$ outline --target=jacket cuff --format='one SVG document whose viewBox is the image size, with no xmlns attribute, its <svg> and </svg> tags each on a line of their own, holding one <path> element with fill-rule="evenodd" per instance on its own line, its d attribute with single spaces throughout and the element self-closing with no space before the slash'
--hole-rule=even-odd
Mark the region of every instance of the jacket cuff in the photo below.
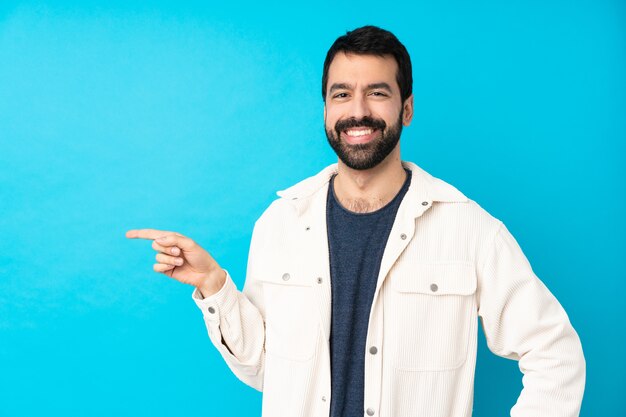
<svg viewBox="0 0 626 417">
<path fill-rule="evenodd" d="M 192 298 L 201 311 L 206 322 L 219 325 L 221 316 L 226 315 L 237 301 L 237 289 L 228 271 L 224 270 L 226 273 L 226 279 L 221 289 L 216 293 L 204 299 L 198 288 L 195 288 L 192 294 Z"/>
</svg>

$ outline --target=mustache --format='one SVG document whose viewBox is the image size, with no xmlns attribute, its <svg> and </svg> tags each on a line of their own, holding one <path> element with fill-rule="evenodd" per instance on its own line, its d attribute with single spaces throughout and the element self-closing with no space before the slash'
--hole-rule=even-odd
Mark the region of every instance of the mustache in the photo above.
<svg viewBox="0 0 626 417">
<path fill-rule="evenodd" d="M 346 129 L 360 127 L 365 127 L 375 129 L 382 130 L 386 128 L 386 124 L 384 120 L 380 119 L 375 119 L 365 115 L 362 119 L 350 118 L 338 121 L 335 125 L 335 129 L 337 132 L 339 134 Z"/>
</svg>

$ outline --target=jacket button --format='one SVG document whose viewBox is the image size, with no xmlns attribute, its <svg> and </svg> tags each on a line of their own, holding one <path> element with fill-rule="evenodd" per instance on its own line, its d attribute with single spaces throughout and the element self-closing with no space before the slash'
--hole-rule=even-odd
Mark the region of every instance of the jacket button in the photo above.
<svg viewBox="0 0 626 417">
<path fill-rule="evenodd" d="M 370 346 L 369 352 L 373 355 L 375 355 L 378 351 L 377 347 L 373 346 L 371 348 Z"/>
<path fill-rule="evenodd" d="M 215 311 L 214 307 L 210 306 L 212 307 L 208 307 L 208 311 L 210 314 L 214 314 L 215 312 Z"/>
<path fill-rule="evenodd" d="M 372 408 L 368 408 L 366 411 L 367 415 L 369 416 L 373 416 L 375 413 L 373 409 Z"/>
<path fill-rule="evenodd" d="M 437 292 L 438 290 L 438 285 L 433 283 L 434 284 L 431 284 L 430 288 L 432 292 Z"/>
<path fill-rule="evenodd" d="M 407 235 L 403 233 L 400 235 L 400 237 L 403 241 L 404 240 L 407 238 Z"/>
<path fill-rule="evenodd" d="M 290 275 L 289 273 L 285 273 L 282 275 L 282 279 L 285 281 L 288 281 L 290 279 Z"/>
</svg>

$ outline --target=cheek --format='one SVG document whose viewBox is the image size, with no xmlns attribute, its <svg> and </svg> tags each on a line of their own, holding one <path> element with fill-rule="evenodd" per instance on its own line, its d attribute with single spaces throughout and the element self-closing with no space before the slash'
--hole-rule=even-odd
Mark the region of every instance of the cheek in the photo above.
<svg viewBox="0 0 626 417">
<path fill-rule="evenodd" d="M 334 129 L 335 125 L 339 119 L 339 117 L 332 112 L 331 111 L 327 111 L 325 115 L 325 123 L 326 129 Z"/>
<path fill-rule="evenodd" d="M 390 103 L 380 103 L 380 105 L 373 105 L 371 108 L 372 116 L 376 118 L 383 119 L 388 125 L 396 123 L 399 117 L 400 113 L 398 107 L 387 105 Z"/>
<path fill-rule="evenodd" d="M 335 122 L 327 118 L 325 121 L 325 129 L 328 130 L 334 130 L 335 124 Z"/>
</svg>

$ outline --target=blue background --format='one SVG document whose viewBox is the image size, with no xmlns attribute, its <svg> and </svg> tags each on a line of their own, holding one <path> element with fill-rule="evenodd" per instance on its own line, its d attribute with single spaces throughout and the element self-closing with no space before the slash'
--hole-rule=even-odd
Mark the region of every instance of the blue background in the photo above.
<svg viewBox="0 0 626 417">
<path fill-rule="evenodd" d="M 324 137 L 320 80 L 325 52 L 336 37 L 363 24 L 376 24 L 393 31 L 407 47 L 413 59 L 416 117 L 402 137 L 403 157 L 451 183 L 504 222 L 520 243 L 536 272 L 563 304 L 582 340 L 589 369 L 582 416 L 614 416 L 623 413 L 626 405 L 625 317 L 626 201 L 626 7 L 623 1 L 522 1 L 303 2 L 196 3 L 107 1 L 0 2 L 0 416 L 216 416 L 260 416 L 261 394 L 237 381 L 207 338 L 201 314 L 190 299 L 191 288 L 152 271 L 154 252 L 148 242 L 124 239 L 126 229 L 148 227 L 186 233 L 210 251 L 242 287 L 252 225 L 278 191 L 336 161 Z M 517 364 L 490 354 L 481 335 L 476 382 L 475 416 L 507 416 L 522 386 Z"/>
</svg>

